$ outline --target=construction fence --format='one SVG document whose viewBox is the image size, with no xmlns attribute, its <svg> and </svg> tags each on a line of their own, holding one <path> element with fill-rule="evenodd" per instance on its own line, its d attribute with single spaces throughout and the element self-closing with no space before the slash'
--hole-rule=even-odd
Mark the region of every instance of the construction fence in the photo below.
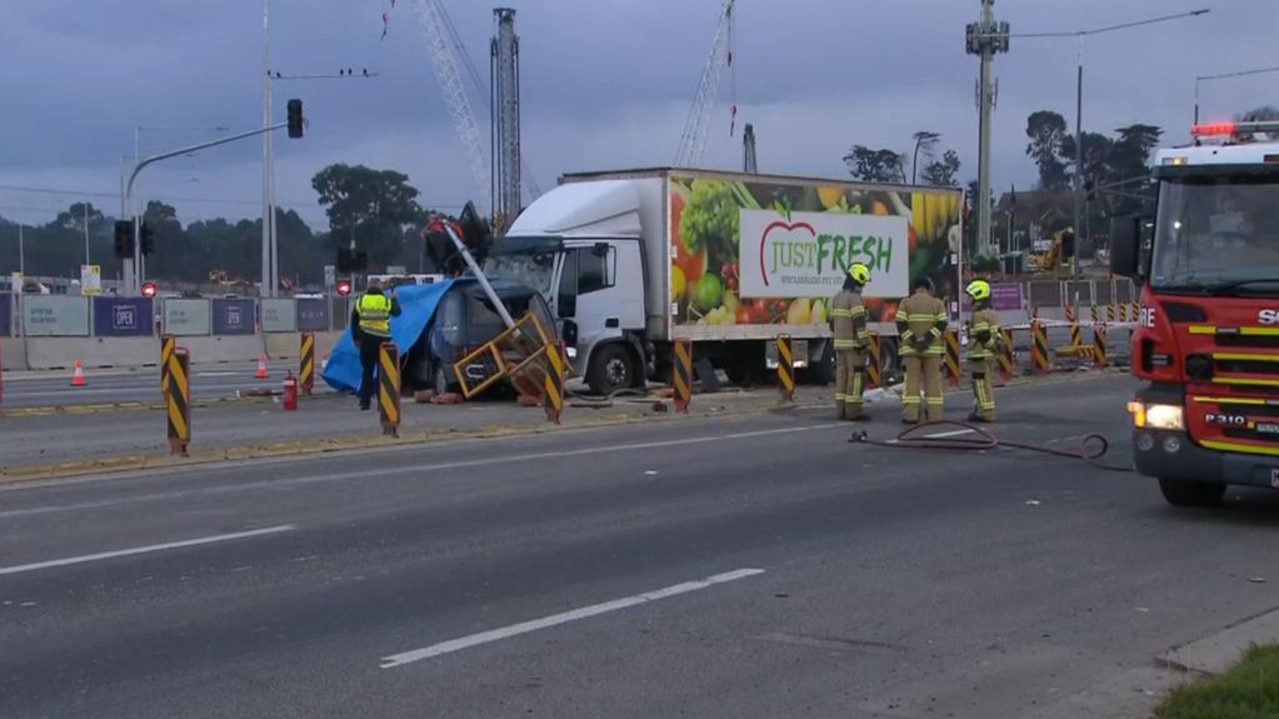
<svg viewBox="0 0 1279 719">
<path fill-rule="evenodd" d="M 330 297 L 298 298 L 160 298 L 18 294 L 0 294 L 0 337 L 147 337 L 167 334 L 185 337 L 214 336 L 248 336 L 267 333 L 320 332 L 340 331 L 345 328 L 350 311 L 350 298 Z"/>
</svg>

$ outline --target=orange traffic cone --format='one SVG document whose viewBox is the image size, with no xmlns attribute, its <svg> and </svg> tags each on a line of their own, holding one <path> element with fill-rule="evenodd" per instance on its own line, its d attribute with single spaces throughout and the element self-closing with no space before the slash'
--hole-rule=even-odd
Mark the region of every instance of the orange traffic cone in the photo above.
<svg viewBox="0 0 1279 719">
<path fill-rule="evenodd" d="M 74 362 L 74 371 L 71 383 L 71 387 L 82 387 L 87 386 L 82 367 L 82 363 L 79 359 Z"/>
<path fill-rule="evenodd" d="M 255 377 L 259 379 L 266 379 L 268 376 L 266 364 L 266 356 L 264 353 L 260 355 L 256 372 Z"/>
</svg>

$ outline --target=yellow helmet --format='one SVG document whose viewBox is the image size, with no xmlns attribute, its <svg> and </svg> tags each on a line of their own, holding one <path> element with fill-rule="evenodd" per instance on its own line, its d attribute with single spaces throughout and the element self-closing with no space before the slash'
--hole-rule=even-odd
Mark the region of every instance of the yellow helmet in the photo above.
<svg viewBox="0 0 1279 719">
<path fill-rule="evenodd" d="M 847 271 L 849 276 L 856 282 L 863 285 L 868 284 L 871 280 L 871 275 L 869 267 L 865 264 L 860 262 L 856 262 L 849 266 Z"/>
<path fill-rule="evenodd" d="M 991 288 L 988 282 L 984 280 L 975 280 L 966 286 L 965 292 L 975 301 L 988 300 L 991 296 Z"/>
</svg>

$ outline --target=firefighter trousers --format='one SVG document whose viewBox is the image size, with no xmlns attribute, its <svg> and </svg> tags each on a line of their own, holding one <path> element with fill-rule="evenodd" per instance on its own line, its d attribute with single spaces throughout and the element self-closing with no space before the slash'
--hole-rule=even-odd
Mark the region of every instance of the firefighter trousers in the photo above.
<svg viewBox="0 0 1279 719">
<path fill-rule="evenodd" d="M 843 419 L 855 419 L 863 415 L 863 399 L 866 382 L 867 353 L 863 350 L 841 350 L 836 350 L 836 395 L 837 417 Z"/>
<path fill-rule="evenodd" d="M 995 404 L 992 381 L 993 371 L 993 363 L 991 359 L 983 358 L 979 359 L 968 359 L 972 380 L 974 399 L 973 414 L 987 421 L 995 421 Z"/>
<path fill-rule="evenodd" d="M 917 422 L 921 420 L 921 404 L 923 409 L 922 416 L 923 421 L 937 421 L 943 418 L 944 405 L 942 371 L 942 357 L 938 355 L 923 355 L 911 354 L 902 357 L 905 370 L 905 383 L 902 399 L 902 420 L 908 422 Z"/>
</svg>

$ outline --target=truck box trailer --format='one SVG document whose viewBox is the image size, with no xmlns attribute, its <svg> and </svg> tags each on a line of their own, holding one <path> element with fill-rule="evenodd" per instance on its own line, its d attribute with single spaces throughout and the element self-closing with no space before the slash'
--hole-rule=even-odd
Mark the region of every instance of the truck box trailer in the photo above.
<svg viewBox="0 0 1279 719">
<path fill-rule="evenodd" d="M 871 266 L 873 278 L 865 293 L 873 330 L 894 338 L 896 304 L 908 294 L 913 278 L 928 276 L 943 299 L 956 303 L 963 200 L 961 189 L 861 183 L 837 180 L 680 169 L 658 168 L 563 175 L 557 187 L 537 199 L 523 211 L 490 255 L 484 272 L 527 282 L 544 293 L 562 327 L 573 363 L 595 392 L 606 394 L 668 376 L 674 340 L 692 340 L 697 358 L 708 359 L 735 381 L 762 380 L 771 344 L 780 333 L 795 339 L 795 355 L 809 381 L 825 385 L 834 374 L 829 319 L 830 299 L 840 290 L 847 265 L 858 260 Z"/>
</svg>

